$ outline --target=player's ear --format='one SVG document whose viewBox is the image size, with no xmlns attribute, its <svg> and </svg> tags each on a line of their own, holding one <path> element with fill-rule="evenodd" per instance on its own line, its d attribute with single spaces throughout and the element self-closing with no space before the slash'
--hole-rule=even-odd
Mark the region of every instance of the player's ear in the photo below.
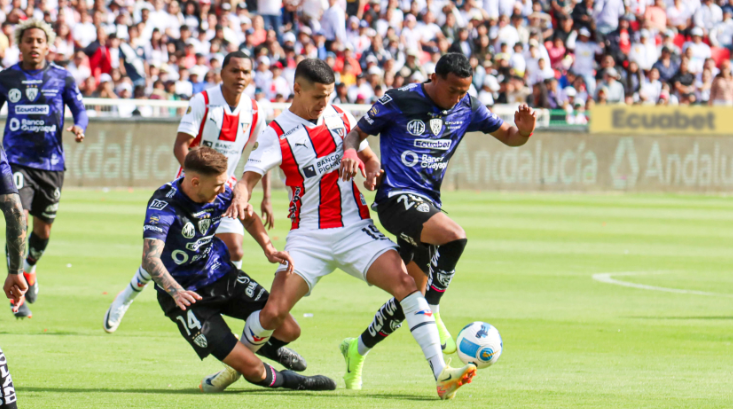
<svg viewBox="0 0 733 409">
<path fill-rule="evenodd" d="M 301 86 L 299 82 L 297 81 L 296 80 L 293 87 L 294 93 L 295 95 L 300 94 L 301 90 Z"/>
</svg>

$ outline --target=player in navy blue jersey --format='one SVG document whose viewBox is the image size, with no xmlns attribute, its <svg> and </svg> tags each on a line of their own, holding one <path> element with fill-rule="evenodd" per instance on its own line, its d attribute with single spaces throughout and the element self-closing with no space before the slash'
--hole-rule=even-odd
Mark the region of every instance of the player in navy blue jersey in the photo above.
<svg viewBox="0 0 733 409">
<path fill-rule="evenodd" d="M 28 288 L 27 283 L 23 275 L 22 262 L 25 251 L 25 245 L 27 230 L 26 220 L 16 186 L 13 181 L 11 170 L 4 151 L 0 148 L 0 209 L 3 213 L 6 225 L 6 243 L 8 270 L 8 274 L 3 287 L 5 294 L 15 305 L 16 310 L 28 309 L 23 302 L 23 297 Z M 12 379 L 7 366 L 7 359 L 2 350 L 0 350 L 0 394 L 0 409 L 17 409 L 17 398 Z M 30 311 L 26 316 L 30 317 Z"/>
<path fill-rule="evenodd" d="M 268 291 L 231 262 L 227 246 L 215 234 L 224 213 L 232 202 L 232 191 L 227 185 L 227 157 L 211 148 L 201 147 L 189 151 L 184 162 L 184 176 L 158 189 L 148 203 L 143 231 L 144 247 L 141 267 L 155 281 L 159 304 L 167 317 L 177 324 L 182 335 L 190 344 L 201 359 L 212 355 L 228 366 L 225 370 L 205 379 L 199 387 L 205 392 L 220 391 L 242 375 L 251 383 L 266 387 L 283 387 L 292 389 L 333 390 L 336 386 L 332 380 L 323 376 L 306 377 L 291 371 L 280 372 L 265 364 L 237 339 L 221 315 L 244 320 L 264 307 L 269 297 Z M 288 264 L 288 270 L 292 273 L 293 264 L 289 254 L 274 248 L 260 219 L 249 206 L 243 225 L 245 229 L 259 244 L 270 262 Z M 278 339 L 288 343 L 300 336 L 300 327 L 290 315 L 275 332 Z"/>
<path fill-rule="evenodd" d="M 410 273 L 421 288 L 426 288 L 425 296 L 435 317 L 444 351 L 447 355 L 456 351 L 456 344 L 440 318 L 439 301 L 452 280 L 456 265 L 467 243 L 466 234 L 460 226 L 441 211 L 440 187 L 449 161 L 467 132 L 480 132 L 491 135 L 508 146 L 520 146 L 526 143 L 536 126 L 536 115 L 527 105 L 521 105 L 515 115 L 515 126 L 507 124 L 468 94 L 473 74 L 468 59 L 462 54 L 450 53 L 443 56 L 436 65 L 436 71 L 427 83 L 410 85 L 386 92 L 349 133 L 344 141 L 345 151 L 341 166 L 342 179 L 350 180 L 362 166 L 355 152 L 360 142 L 370 135 L 380 135 L 381 167 L 379 174 L 366 175 L 368 180 L 377 177 L 379 185 L 374 205 L 384 228 L 397 237 L 401 255 Z M 361 373 L 361 363 L 366 352 L 399 327 L 404 315 L 395 300 L 390 300 L 378 311 L 374 321 L 358 339 L 347 339 L 342 347 L 343 352 L 346 343 L 358 343 L 358 355 L 349 357 L 351 366 L 345 378 L 352 378 L 354 373 Z"/>
<path fill-rule="evenodd" d="M 7 102 L 8 111 L 3 143 L 24 210 L 33 216 L 33 230 L 28 240 L 29 246 L 23 268 L 25 277 L 30 286 L 26 296 L 27 302 L 34 303 L 39 290 L 35 272 L 36 264 L 47 247 L 53 222 L 56 216 L 63 183 L 65 166 L 62 139 L 64 127 L 64 110 L 67 105 L 74 117 L 74 124 L 66 129 L 75 135 L 77 142 L 82 142 L 88 121 L 81 95 L 71 74 L 63 68 L 47 62 L 46 57 L 55 36 L 51 27 L 42 21 L 30 19 L 16 27 L 14 34 L 21 53 L 21 61 L 0 73 L 0 108 Z"/>
</svg>

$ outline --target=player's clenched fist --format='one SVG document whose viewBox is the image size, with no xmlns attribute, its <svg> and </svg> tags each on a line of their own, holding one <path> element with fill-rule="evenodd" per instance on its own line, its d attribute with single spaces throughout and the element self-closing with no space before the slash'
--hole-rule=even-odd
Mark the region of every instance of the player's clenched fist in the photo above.
<svg viewBox="0 0 733 409">
<path fill-rule="evenodd" d="M 357 153 L 355 149 L 352 148 L 345 151 L 341 162 L 339 172 L 343 181 L 349 181 L 356 176 L 358 170 L 361 172 L 362 176 L 366 178 L 365 168 L 364 164 L 358 157 Z"/>
<path fill-rule="evenodd" d="M 170 293 L 176 304 L 181 310 L 185 311 L 187 307 L 199 300 L 203 299 L 200 295 L 193 291 L 183 290 L 179 290 L 174 292 Z"/>
<path fill-rule="evenodd" d="M 24 274 L 8 274 L 3 287 L 5 293 L 8 299 L 12 299 L 15 303 L 19 303 L 22 297 L 28 289 L 28 285 L 23 275 Z"/>
</svg>

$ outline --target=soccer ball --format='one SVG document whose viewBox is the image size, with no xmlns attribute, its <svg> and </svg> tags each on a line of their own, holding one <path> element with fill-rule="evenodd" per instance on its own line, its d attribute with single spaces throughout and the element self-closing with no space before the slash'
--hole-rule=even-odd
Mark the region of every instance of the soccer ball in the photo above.
<svg viewBox="0 0 733 409">
<path fill-rule="evenodd" d="M 489 367 L 498 361 L 503 349 L 503 344 L 502 339 L 497 329 L 491 325 L 487 323 L 477 321 L 469 324 L 462 329 L 458 335 L 456 342 L 458 346 L 457 350 L 459 358 L 466 364 L 470 363 L 476 365 L 478 369 Z"/>
</svg>

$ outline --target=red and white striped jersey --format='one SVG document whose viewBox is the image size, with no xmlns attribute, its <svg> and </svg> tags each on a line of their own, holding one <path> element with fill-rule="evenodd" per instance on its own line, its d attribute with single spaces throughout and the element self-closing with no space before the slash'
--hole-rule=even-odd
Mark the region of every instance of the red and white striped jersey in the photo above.
<svg viewBox="0 0 733 409">
<path fill-rule="evenodd" d="M 195 138 L 191 143 L 191 148 L 201 145 L 210 147 L 227 156 L 228 160 L 228 173 L 230 180 L 236 182 L 234 172 L 245 148 L 248 143 L 254 144 L 257 136 L 266 125 L 266 117 L 258 111 L 257 102 L 243 94 L 238 105 L 233 111 L 224 98 L 221 89 L 221 85 L 206 90 L 194 96 L 191 100 L 188 108 L 179 125 L 178 132 L 191 135 Z M 181 175 L 183 169 L 179 169 L 177 177 Z"/>
<path fill-rule="evenodd" d="M 244 168 L 245 172 L 252 171 L 263 175 L 272 168 L 279 165 L 285 175 L 285 183 L 289 190 L 291 199 L 289 213 L 292 224 L 291 229 L 323 229 L 344 227 L 366 219 L 370 219 L 369 210 L 365 199 L 358 189 L 354 181 L 345 182 L 340 179 L 338 172 L 343 153 L 343 139 L 356 122 L 352 115 L 333 105 L 329 105 L 315 124 L 286 110 L 280 115 L 259 135 L 257 143 Z M 369 144 L 363 140 L 360 150 L 365 149 Z"/>
</svg>

